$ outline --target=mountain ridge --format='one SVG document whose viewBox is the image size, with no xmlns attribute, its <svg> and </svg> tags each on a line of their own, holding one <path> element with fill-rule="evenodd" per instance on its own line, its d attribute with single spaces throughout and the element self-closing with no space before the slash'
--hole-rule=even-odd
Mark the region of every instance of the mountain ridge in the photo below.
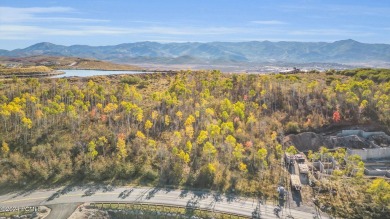
<svg viewBox="0 0 390 219">
<path fill-rule="evenodd" d="M 153 62 L 153 59 L 169 59 L 186 60 L 193 59 L 199 62 L 211 62 L 215 61 L 259 63 L 264 62 L 281 62 L 304 63 L 316 62 L 325 63 L 339 63 L 344 64 L 360 62 L 383 62 L 390 63 L 390 44 L 371 44 L 363 43 L 350 39 L 332 42 L 305 42 L 283 41 L 274 42 L 268 41 L 224 42 L 210 42 L 204 43 L 196 42 L 174 43 L 162 43 L 149 41 L 103 46 L 75 45 L 67 46 L 59 45 L 48 42 L 41 42 L 22 49 L 17 49 L 9 51 L 0 49 L 0 56 L 13 56 L 18 57 L 38 55 L 64 56 L 90 58 L 120 62 L 124 62 L 136 58 L 142 61 L 142 57 Z"/>
</svg>

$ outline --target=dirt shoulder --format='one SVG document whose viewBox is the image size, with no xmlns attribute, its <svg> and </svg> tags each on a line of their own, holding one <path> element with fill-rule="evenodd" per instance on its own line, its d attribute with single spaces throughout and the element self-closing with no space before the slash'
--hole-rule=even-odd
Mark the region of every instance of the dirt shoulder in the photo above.
<svg viewBox="0 0 390 219">
<path fill-rule="evenodd" d="M 65 219 L 69 218 L 78 207 L 81 204 L 79 203 L 71 203 L 69 204 L 62 204 L 50 205 L 48 206 L 51 210 L 50 214 L 44 219 Z M 77 217 L 80 218 L 84 218 L 82 217 Z"/>
</svg>

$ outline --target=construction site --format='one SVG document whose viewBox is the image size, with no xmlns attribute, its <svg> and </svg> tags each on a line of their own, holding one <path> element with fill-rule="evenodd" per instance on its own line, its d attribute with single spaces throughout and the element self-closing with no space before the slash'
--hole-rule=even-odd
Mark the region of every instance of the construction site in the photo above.
<svg viewBox="0 0 390 219">
<path fill-rule="evenodd" d="M 368 132 L 361 130 L 342 130 L 342 131 L 334 135 L 317 134 L 312 132 L 307 132 L 294 135 L 288 135 L 283 140 L 283 145 L 286 147 L 293 145 L 297 150 L 304 153 L 308 153 L 310 150 L 314 152 L 318 151 L 321 147 L 325 147 L 332 151 L 338 148 L 345 148 L 348 156 L 355 155 L 359 155 L 362 159 L 365 165 L 365 169 L 364 173 L 369 176 L 377 176 L 390 177 L 390 136 L 383 132 Z M 315 161 L 311 164 L 313 171 L 318 171 L 322 174 L 332 174 L 333 170 L 338 168 L 338 165 L 334 158 L 330 157 L 322 157 L 319 160 Z"/>
<path fill-rule="evenodd" d="M 287 201 L 290 208 L 298 207 L 302 204 L 307 205 L 312 196 L 313 191 L 321 192 L 320 188 L 315 189 L 317 180 L 330 180 L 335 170 L 344 171 L 349 156 L 358 155 L 364 163 L 364 173 L 365 177 L 377 177 L 390 178 L 390 136 L 383 132 L 371 132 L 358 129 L 355 130 L 347 129 L 330 134 L 318 134 L 311 132 L 307 132 L 294 135 L 287 135 L 282 141 L 284 149 L 293 146 L 297 149 L 297 153 L 290 153 L 286 152 L 284 155 L 284 163 L 289 175 L 289 192 Z M 336 158 L 331 154 L 340 149 L 344 150 L 343 158 L 338 157 Z M 329 153 L 320 153 L 321 150 L 329 151 Z M 337 191 L 327 191 L 331 193 Z M 318 207 L 322 208 L 327 206 Z"/>
</svg>

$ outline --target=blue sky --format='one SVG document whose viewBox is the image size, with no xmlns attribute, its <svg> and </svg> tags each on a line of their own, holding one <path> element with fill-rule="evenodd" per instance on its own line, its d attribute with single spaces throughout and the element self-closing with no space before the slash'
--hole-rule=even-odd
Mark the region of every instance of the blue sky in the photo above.
<svg viewBox="0 0 390 219">
<path fill-rule="evenodd" d="M 254 41 L 322 41 L 331 42 L 344 39 L 351 39 L 368 43 L 390 43 L 390 0 L 279 0 L 143 0 L 68 0 L 64 1 L 46 0 L 0 0 L 0 49 L 10 49 L 23 48 L 38 42 L 50 42 L 63 45 L 85 44 L 90 45 L 113 45 L 123 43 L 146 41 L 169 42 Z"/>
</svg>

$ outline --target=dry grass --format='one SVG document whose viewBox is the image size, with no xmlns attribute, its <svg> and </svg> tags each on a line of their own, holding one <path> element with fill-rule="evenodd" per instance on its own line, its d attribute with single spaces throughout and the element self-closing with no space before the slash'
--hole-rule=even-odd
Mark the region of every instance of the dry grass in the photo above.
<svg viewBox="0 0 390 219">
<path fill-rule="evenodd" d="M 119 64 L 110 62 L 91 59 L 72 57 L 65 57 L 43 56 L 32 56 L 30 57 L 22 57 L 18 58 L 12 57 L 0 57 L 0 65 L 13 65 L 26 67 L 33 66 L 44 66 L 49 67 L 55 69 L 79 69 L 102 70 L 142 70 L 142 68 L 133 65 Z"/>
<path fill-rule="evenodd" d="M 31 67 L 26 67 L 8 68 L 0 68 L 0 75 L 25 74 L 31 74 L 44 73 L 48 73 L 53 71 L 54 70 L 45 66 L 29 66 Z"/>
<path fill-rule="evenodd" d="M 77 62 L 77 59 L 76 62 L 78 63 L 73 66 L 67 66 L 69 67 L 64 66 L 65 68 L 76 69 L 85 69 L 104 70 L 140 70 L 142 69 L 136 66 L 119 64 L 108 62 L 101 61 L 95 60 L 82 60 Z"/>
</svg>

